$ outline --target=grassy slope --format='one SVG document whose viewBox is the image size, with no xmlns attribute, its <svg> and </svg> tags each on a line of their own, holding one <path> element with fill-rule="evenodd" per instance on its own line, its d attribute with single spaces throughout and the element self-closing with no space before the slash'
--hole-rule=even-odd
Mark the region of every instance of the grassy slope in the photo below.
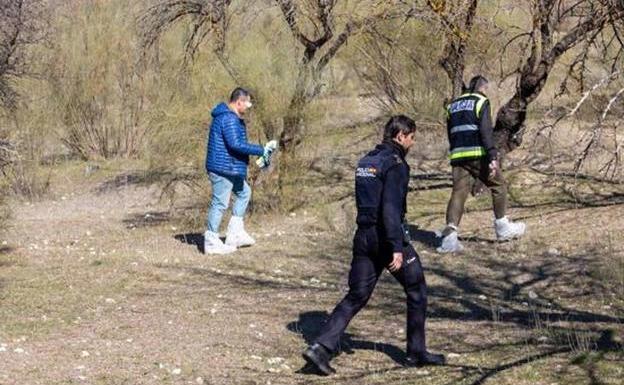
<svg viewBox="0 0 624 385">
<path fill-rule="evenodd" d="M 192 242 L 202 228 L 186 227 L 166 215 L 167 204 L 158 201 L 157 188 L 128 184 L 98 194 L 95 188 L 122 171 L 119 164 L 106 164 L 91 177 L 84 177 L 82 164 L 57 165 L 52 173 L 51 198 L 32 203 L 14 202 L 14 220 L 0 255 L 0 383 L 58 384 L 189 383 L 233 384 L 354 383 L 367 384 L 428 382 L 434 384 L 554 384 L 617 384 L 622 375 L 624 240 L 624 206 L 580 207 L 548 177 L 518 171 L 513 216 L 527 221 L 530 233 L 522 240 L 503 244 L 493 243 L 488 197 L 470 200 L 462 228 L 467 250 L 463 255 L 441 256 L 427 242 L 433 230 L 441 226 L 449 189 L 432 188 L 449 180 L 424 181 L 415 177 L 409 207 L 409 222 L 419 225 L 415 245 L 426 267 L 429 287 L 429 347 L 449 354 L 450 366 L 409 371 L 398 366 L 404 347 L 404 304 L 402 291 L 389 275 L 385 273 L 368 307 L 353 322 L 344 341 L 345 353 L 335 359 L 338 375 L 328 380 L 305 374 L 299 352 L 318 330 L 319 324 L 344 293 L 350 256 L 349 250 L 352 216 L 350 199 L 309 206 L 287 216 L 252 216 L 248 227 L 258 238 L 258 245 L 229 256 L 203 256 L 194 245 L 179 241 L 185 233 Z M 374 136 L 355 146 L 347 144 L 352 135 L 334 139 L 346 149 L 340 159 L 346 164 L 374 140 Z M 412 153 L 413 176 L 436 170 L 436 162 L 421 161 L 417 153 Z M 351 185 L 348 177 L 332 184 L 339 195 Z M 373 129 L 367 125 L 352 132 L 359 137 Z M 622 203 L 615 198 L 593 204 Z M 328 164 L 342 164 L 332 157 Z"/>
</svg>

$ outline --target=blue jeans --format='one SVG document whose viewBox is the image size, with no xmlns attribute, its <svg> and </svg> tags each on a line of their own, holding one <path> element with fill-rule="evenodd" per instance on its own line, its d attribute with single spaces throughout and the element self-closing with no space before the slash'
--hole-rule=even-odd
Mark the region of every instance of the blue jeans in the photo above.
<svg viewBox="0 0 624 385">
<path fill-rule="evenodd" d="M 212 186 L 212 198 L 210 207 L 207 216 L 207 227 L 209 231 L 218 233 L 220 225 L 224 212 L 228 207 L 231 193 L 234 192 L 235 198 L 232 209 L 233 216 L 243 217 L 245 213 L 251 197 L 251 189 L 244 177 L 228 176 L 223 176 L 210 172 L 208 176 Z"/>
</svg>

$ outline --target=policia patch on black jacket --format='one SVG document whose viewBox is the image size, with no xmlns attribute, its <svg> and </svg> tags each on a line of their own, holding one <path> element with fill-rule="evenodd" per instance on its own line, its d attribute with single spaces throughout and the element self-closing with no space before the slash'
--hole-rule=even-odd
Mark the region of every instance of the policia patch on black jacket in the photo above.
<svg viewBox="0 0 624 385">
<path fill-rule="evenodd" d="M 383 142 L 359 161 L 355 172 L 355 187 L 357 211 L 357 225 L 363 227 L 375 226 L 382 231 L 380 235 L 383 242 L 387 244 L 395 251 L 401 251 L 405 239 L 402 224 L 406 211 L 406 200 L 409 177 L 409 167 L 404 158 L 404 151 L 397 143 Z"/>
</svg>

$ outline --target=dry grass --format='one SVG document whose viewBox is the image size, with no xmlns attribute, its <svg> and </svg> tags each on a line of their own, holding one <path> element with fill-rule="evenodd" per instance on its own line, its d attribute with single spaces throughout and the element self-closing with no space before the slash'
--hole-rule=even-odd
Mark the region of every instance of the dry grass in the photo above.
<svg viewBox="0 0 624 385">
<path fill-rule="evenodd" d="M 428 328 L 430 349 L 450 353 L 448 367 L 407 370 L 398 365 L 404 350 L 404 307 L 402 290 L 385 273 L 368 307 L 354 320 L 343 343 L 344 352 L 334 362 L 340 373 L 327 379 L 305 374 L 299 353 L 344 292 L 350 256 L 349 200 L 303 208 L 289 215 L 252 215 L 248 225 L 259 244 L 229 256 L 204 256 L 191 241 L 200 239 L 201 225 L 185 227 L 165 214 L 169 207 L 159 199 L 158 188 L 129 184 L 98 191 L 97 187 L 122 171 L 117 164 L 103 162 L 98 172 L 85 178 L 83 164 L 77 163 L 52 167 L 50 199 L 32 203 L 14 202 L 15 219 L 3 239 L 8 243 L 0 248 L 0 358 L 0 382 L 4 384 L 126 383 L 293 384 L 317 383 L 406 384 L 421 380 L 434 384 L 572 384 L 593 383 L 617 384 L 622 375 L 622 347 L 624 308 L 621 277 L 608 268 L 622 256 L 623 204 L 586 208 L 569 202 L 557 189 L 527 188 L 511 214 L 528 222 L 529 232 L 522 241 L 494 244 L 487 197 L 471 201 L 462 227 L 467 251 L 457 256 L 437 255 L 428 243 L 414 242 L 427 269 L 430 302 Z M 427 240 L 427 232 L 440 226 L 449 190 L 419 190 L 410 197 L 409 221 L 420 224 L 419 239 Z M 439 183 L 414 180 L 415 188 Z"/>
</svg>

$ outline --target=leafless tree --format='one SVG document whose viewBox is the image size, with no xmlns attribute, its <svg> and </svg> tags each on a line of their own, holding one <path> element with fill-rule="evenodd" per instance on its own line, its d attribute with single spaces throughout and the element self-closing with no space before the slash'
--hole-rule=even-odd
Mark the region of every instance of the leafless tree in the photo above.
<svg viewBox="0 0 624 385">
<path fill-rule="evenodd" d="M 326 67 L 341 49 L 349 39 L 366 28 L 372 28 L 375 24 L 388 19 L 400 17 L 401 13 L 395 8 L 398 2 L 394 1 L 372 1 L 360 6 L 368 11 L 358 15 L 348 15 L 338 16 L 337 8 L 340 0 L 306 0 L 302 1 L 284 0 L 275 0 L 279 6 L 286 23 L 303 50 L 299 61 L 298 72 L 294 91 L 290 100 L 286 116 L 284 118 L 284 129 L 280 137 L 280 145 L 287 150 L 293 148 L 302 140 L 302 120 L 304 107 L 321 93 L 323 85 L 321 77 Z"/>
<path fill-rule="evenodd" d="M 497 115 L 495 129 L 495 136 L 498 147 L 505 152 L 511 151 L 522 143 L 528 105 L 539 96 L 556 62 L 563 54 L 576 47 L 580 47 L 578 56 L 573 66 L 578 68 L 567 73 L 583 73 L 588 50 L 595 48 L 597 39 L 609 35 L 613 36 L 608 44 L 616 47 L 617 55 L 613 59 L 615 64 L 619 59 L 624 45 L 619 37 L 624 17 L 624 3 L 620 0 L 595 0 L 577 1 L 555 0 L 531 1 L 531 10 L 533 21 L 531 30 L 521 33 L 520 37 L 528 42 L 528 54 L 522 58 L 516 70 L 517 78 L 516 90 L 511 99 L 502 106 Z"/>
<path fill-rule="evenodd" d="M 505 57 L 510 47 L 515 47 L 519 53 L 517 63 L 511 73 L 502 74 L 503 78 L 515 74 L 517 81 L 515 93 L 499 110 L 496 118 L 495 135 L 498 147 L 505 153 L 511 151 L 522 143 L 523 130 L 529 105 L 539 96 L 554 66 L 563 54 L 575 48 L 579 48 L 576 58 L 570 67 L 561 88 L 566 89 L 570 78 L 577 79 L 583 88 L 584 82 L 584 73 L 588 70 L 588 55 L 597 48 L 599 39 L 605 41 L 602 48 L 606 51 L 615 49 L 616 55 L 611 59 L 614 66 L 621 59 L 623 44 L 620 32 L 624 15 L 624 6 L 622 0 L 588 0 L 584 1 L 564 0 L 530 0 L 516 5 L 528 8 L 531 16 L 531 28 L 512 36 L 504 47 L 501 57 Z M 464 76 L 467 43 L 472 31 L 478 11 L 479 0 L 427 0 L 430 9 L 439 17 L 439 21 L 446 29 L 446 43 L 440 63 L 452 82 L 452 94 L 456 95 L 460 90 Z"/>
<path fill-rule="evenodd" d="M 327 66 L 352 36 L 379 21 L 397 16 L 394 8 L 396 1 L 380 1 L 372 0 L 363 2 L 358 9 L 366 11 L 355 14 L 338 10 L 340 3 L 348 3 L 338 0 L 273 0 L 268 3 L 278 7 L 286 25 L 299 45 L 300 53 L 295 84 L 283 121 L 283 129 L 280 135 L 280 146 L 290 153 L 301 140 L 305 106 L 320 94 L 323 86 L 322 75 Z M 200 45 L 210 37 L 213 43 L 212 49 L 218 59 L 229 74 L 237 83 L 246 83 L 244 74 L 229 60 L 226 48 L 226 35 L 229 22 L 231 0 L 168 0 L 155 3 L 139 19 L 144 48 L 154 47 L 164 32 L 177 22 L 187 19 L 192 23 L 192 31 L 185 43 L 186 59 L 191 59 Z M 272 125 L 268 120 L 261 117 L 263 124 Z M 273 127 L 267 130 L 274 133 Z"/>
<path fill-rule="evenodd" d="M 42 42 L 45 36 L 45 19 L 43 15 L 43 6 L 39 0 L 0 0 L 0 107 L 11 110 L 15 108 L 18 96 L 13 84 L 16 79 L 30 73 L 29 47 L 35 44 Z"/>
<path fill-rule="evenodd" d="M 157 2 L 146 10 L 139 18 L 140 35 L 144 49 L 154 48 L 158 43 L 164 32 L 177 23 L 183 21 L 190 21 L 193 30 L 187 37 L 185 43 L 185 64 L 192 60 L 200 45 L 207 40 L 209 36 L 213 38 L 214 42 L 213 50 L 217 53 L 219 58 L 223 58 L 225 46 L 225 37 L 227 26 L 226 12 L 232 1 L 228 0 L 167 0 Z M 230 66 L 226 65 L 226 70 L 231 70 Z M 235 72 L 230 74 L 236 76 Z"/>
<path fill-rule="evenodd" d="M 451 98 L 458 96 L 462 91 L 464 84 L 464 76 L 466 57 L 466 50 L 469 38 L 470 38 L 476 15 L 478 0 L 456 0 L 452 1 L 438 0 L 427 0 L 427 4 L 432 11 L 438 16 L 440 23 L 444 26 L 445 44 L 442 57 L 439 59 L 439 63 L 445 71 L 451 82 Z"/>
</svg>

